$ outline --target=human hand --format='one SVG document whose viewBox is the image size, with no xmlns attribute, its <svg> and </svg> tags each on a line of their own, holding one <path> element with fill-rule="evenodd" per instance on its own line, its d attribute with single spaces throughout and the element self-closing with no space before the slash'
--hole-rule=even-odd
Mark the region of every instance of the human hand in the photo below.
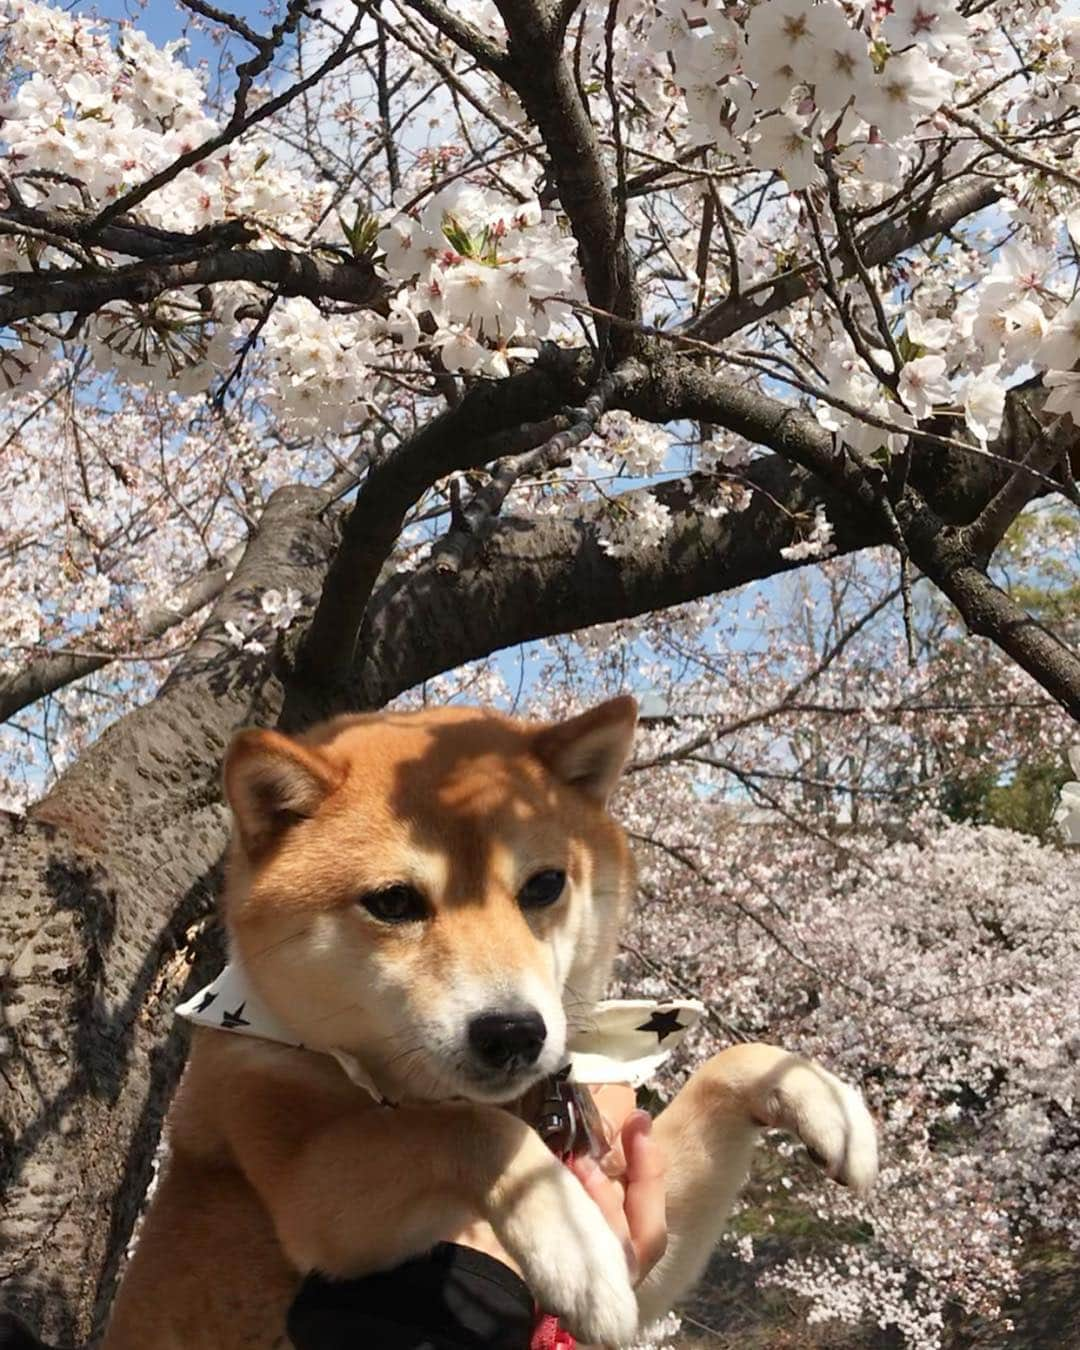
<svg viewBox="0 0 1080 1350">
<path fill-rule="evenodd" d="M 589 1088 L 603 1121 L 610 1150 L 599 1162 L 587 1155 L 573 1160 L 570 1167 L 623 1244 L 633 1283 L 638 1284 L 661 1258 L 666 1248 L 666 1163 L 659 1146 L 652 1136 L 652 1121 L 647 1112 L 635 1108 L 635 1093 L 627 1084 L 604 1084 Z M 520 1269 L 498 1241 L 488 1224 L 478 1219 L 447 1233 L 445 1239 L 492 1256 L 520 1274 Z"/>
<path fill-rule="evenodd" d="M 568 1164 L 624 1245 L 633 1283 L 641 1282 L 666 1251 L 666 1163 L 659 1145 L 652 1135 L 652 1120 L 646 1111 L 635 1109 L 633 1089 L 622 1085 L 604 1085 L 593 1089 L 593 1096 L 609 1131 L 610 1151 L 599 1161 L 585 1154 Z"/>
</svg>

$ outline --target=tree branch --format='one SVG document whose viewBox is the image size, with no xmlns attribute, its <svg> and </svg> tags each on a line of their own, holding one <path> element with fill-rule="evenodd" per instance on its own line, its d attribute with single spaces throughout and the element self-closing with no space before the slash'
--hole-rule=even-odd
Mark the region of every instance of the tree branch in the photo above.
<svg viewBox="0 0 1080 1350">
<path fill-rule="evenodd" d="M 181 5 L 200 16 L 225 27 L 258 49 L 265 40 L 260 34 L 248 26 L 239 16 L 210 4 L 205 0 L 180 0 Z"/>
<path fill-rule="evenodd" d="M 93 312 L 116 299 L 144 304 L 177 287 L 240 281 L 276 288 L 285 296 L 303 296 L 313 301 L 334 300 L 381 311 L 385 305 L 386 287 L 369 262 L 336 263 L 306 254 L 277 249 L 235 249 L 207 254 L 183 261 L 143 261 L 108 271 L 81 269 L 32 274 L 32 279 L 0 298 L 0 326 L 44 314 Z"/>
<path fill-rule="evenodd" d="M 480 528 L 497 516 L 514 485 L 523 477 L 539 474 L 566 463 L 566 452 L 560 444 L 566 425 L 566 418 L 554 418 L 541 425 L 551 433 L 538 447 L 528 452 L 500 460 L 493 464 L 489 481 L 479 488 L 465 507 L 452 512 L 451 528 L 432 550 L 431 557 L 437 569 L 443 573 L 455 573 L 460 571 L 467 557 L 474 548 Z"/>
<path fill-rule="evenodd" d="M 477 383 L 458 406 L 438 416 L 368 474 L 345 525 L 340 546 L 328 574 L 317 609 L 297 661 L 305 683 L 324 699 L 337 699 L 336 686 L 352 672 L 367 603 L 382 566 L 395 545 L 407 511 L 432 484 L 451 473 L 530 450 L 550 436 L 548 418 L 581 396 L 588 362 L 586 353 L 551 349 L 531 368 L 504 380 Z M 306 717 L 290 706 L 287 715 Z"/>
<path fill-rule="evenodd" d="M 612 193 L 596 133 L 563 50 L 561 30 L 532 0 L 496 0 L 508 32 L 511 65 L 505 76 L 543 137 L 549 155 L 559 196 L 578 244 L 589 301 L 626 319 L 636 316 L 638 305 L 630 261 L 619 225 L 619 210 Z"/>
<path fill-rule="evenodd" d="M 390 33 L 394 39 L 428 65 L 450 86 L 506 137 L 511 140 L 523 151 L 532 151 L 528 137 L 494 111 L 490 104 L 478 96 L 474 89 L 431 49 L 412 39 L 401 26 L 391 24 L 381 16 L 376 20 L 382 30 Z"/>
<path fill-rule="evenodd" d="M 887 592 L 856 619 L 850 623 L 815 663 L 774 703 L 726 723 L 711 726 L 705 731 L 671 750 L 647 759 L 635 759 L 631 769 L 636 772 L 678 761 L 713 745 L 716 741 L 787 711 L 797 704 L 798 697 L 817 681 L 839 657 L 848 645 L 900 595 L 900 587 L 895 587 Z"/>
<path fill-rule="evenodd" d="M 881 517 L 851 510 L 844 497 L 777 455 L 756 460 L 745 475 L 753 497 L 746 511 L 713 518 L 705 509 L 727 480 L 705 474 L 623 494 L 616 501 L 621 519 L 632 521 L 635 507 L 654 497 L 672 511 L 671 528 L 660 543 L 611 558 L 599 542 L 611 519 L 608 502 L 590 503 L 576 519 L 494 519 L 480 533 L 468 564 L 449 578 L 431 561 L 409 575 L 390 579 L 372 598 L 361 641 L 355 652 L 348 707 L 376 707 L 400 692 L 443 671 L 519 643 L 629 617 L 720 592 L 801 566 L 779 555 L 792 536 L 791 515 L 812 513 L 819 500 L 826 503 L 840 553 L 887 542 Z"/>
<path fill-rule="evenodd" d="M 1022 417 L 1033 423 L 1034 438 L 1028 451 L 1009 478 L 981 511 L 977 519 L 963 529 L 963 539 L 972 556 L 985 565 L 1012 523 L 1039 486 L 1039 481 L 1047 470 L 1051 469 L 1060 456 L 1064 419 L 1058 417 L 1051 426 L 1043 428 L 1021 399 L 1007 402 L 1011 438 L 1018 444 L 1024 443 L 1017 422 Z"/>
<path fill-rule="evenodd" d="M 290 0 L 285 18 L 273 31 L 270 38 L 260 40 L 260 53 L 249 62 L 238 67 L 239 83 L 235 98 L 233 114 L 223 131 L 181 155 L 173 162 L 105 207 L 85 228 L 86 238 L 93 239 L 102 228 L 125 214 L 181 173 L 237 139 L 253 126 L 277 113 L 343 63 L 352 53 L 352 43 L 369 6 L 357 3 L 354 18 L 338 45 L 314 71 L 263 103 L 250 114 L 246 112 L 247 98 L 253 79 L 266 68 L 281 40 L 297 26 L 305 11 L 305 0 Z"/>
<path fill-rule="evenodd" d="M 418 13 L 440 32 L 485 68 L 504 80 L 508 78 L 510 62 L 507 52 L 491 41 L 478 29 L 467 21 L 455 15 L 437 0 L 402 0 Z"/>
<path fill-rule="evenodd" d="M 6 720 L 37 700 L 109 664 L 114 658 L 109 652 L 70 652 L 65 654 L 45 653 L 28 663 L 18 672 L 0 679 L 0 721 Z M 220 595 L 243 553 L 243 545 L 236 545 L 220 563 L 200 574 L 185 588 L 176 607 L 152 610 L 143 617 L 135 642 L 152 642 L 206 606 Z"/>
<path fill-rule="evenodd" d="M 1080 657 L 1013 600 L 982 571 L 974 559 L 962 529 L 946 526 L 915 489 L 909 487 L 898 509 L 912 559 L 952 602 L 973 634 L 989 638 L 1023 668 L 1076 719 L 1080 722 Z"/>
<path fill-rule="evenodd" d="M 942 197 L 934 207 L 924 205 L 910 210 L 901 222 L 875 225 L 863 233 L 858 242 L 858 250 L 866 267 L 880 265 L 915 245 L 951 229 L 963 219 L 994 204 L 1005 193 L 1002 184 L 992 180 L 981 180 L 958 189 Z M 708 308 L 685 326 L 687 334 L 709 341 L 720 341 L 745 327 L 785 308 L 806 296 L 812 287 L 817 271 L 816 264 L 808 263 L 744 291 L 741 297 L 729 296 Z M 837 277 L 847 278 L 855 273 L 855 261 L 841 248 L 833 253 Z"/>
<path fill-rule="evenodd" d="M 630 362 L 623 373 L 631 410 L 662 420 L 689 417 L 722 425 L 754 442 L 774 450 L 821 477 L 846 499 L 849 506 L 877 519 L 880 513 L 880 495 L 862 467 L 808 414 L 685 363 L 655 363 L 643 381 L 639 362 Z M 961 528 L 946 523 L 926 498 L 914 465 L 911 480 L 894 507 L 911 560 L 952 600 L 971 632 L 994 641 L 1072 714 L 1080 720 L 1080 658 L 1013 601 L 982 572 Z M 987 496 L 1001 487 L 1000 469 L 989 459 L 983 459 Z M 1007 444 L 996 446 L 996 454 L 1024 453 Z M 1033 486 L 1028 498 L 1038 495 Z"/>
<path fill-rule="evenodd" d="M 95 237 L 95 247 L 143 259 L 181 260 L 215 248 L 228 248 L 252 242 L 259 232 L 244 219 L 230 219 L 209 225 L 191 233 L 184 233 L 128 220 L 119 221 L 102 229 Z M 75 244 L 81 244 L 82 236 L 90 217 L 77 212 L 29 206 L 12 196 L 8 206 L 0 210 L 0 220 L 12 234 L 24 227 L 49 233 Z M 15 285 L 36 281 L 41 274 L 20 272 L 6 274 L 4 285 Z"/>
<path fill-rule="evenodd" d="M 443 573 L 458 572 L 481 527 L 498 515 L 507 496 L 519 478 L 547 471 L 566 463 L 568 452 L 592 434 L 614 391 L 614 380 L 609 376 L 601 380 L 580 409 L 571 409 L 567 416 L 551 420 L 549 437 L 533 451 L 497 462 L 493 467 L 490 481 L 476 492 L 472 500 L 460 513 L 454 526 L 431 553 L 436 566 Z"/>
<path fill-rule="evenodd" d="M 1080 189 L 1080 178 L 1061 166 L 1049 163 L 1020 151 L 984 126 L 977 116 L 967 114 L 955 108 L 946 107 L 943 111 L 945 117 L 974 134 L 979 140 L 1008 160 L 1034 170 L 1039 174 L 1058 180 L 1074 190 Z"/>
</svg>

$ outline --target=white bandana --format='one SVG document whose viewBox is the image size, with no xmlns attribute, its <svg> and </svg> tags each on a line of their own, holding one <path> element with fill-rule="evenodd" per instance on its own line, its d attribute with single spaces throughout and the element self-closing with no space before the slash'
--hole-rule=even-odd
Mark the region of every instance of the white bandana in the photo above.
<svg viewBox="0 0 1080 1350">
<path fill-rule="evenodd" d="M 588 1029 L 572 1033 L 568 1047 L 573 1080 L 583 1084 L 624 1083 L 637 1087 L 649 1080 L 706 1012 L 703 1004 L 693 1000 L 606 1000 L 595 1004 Z M 306 1049 L 293 1032 L 279 1020 L 254 991 L 239 964 L 229 964 L 214 981 L 178 1007 L 176 1014 L 199 1026 L 250 1036 L 300 1049 Z M 386 1100 L 357 1058 L 347 1051 L 329 1050 L 350 1079 L 380 1102 Z"/>
</svg>

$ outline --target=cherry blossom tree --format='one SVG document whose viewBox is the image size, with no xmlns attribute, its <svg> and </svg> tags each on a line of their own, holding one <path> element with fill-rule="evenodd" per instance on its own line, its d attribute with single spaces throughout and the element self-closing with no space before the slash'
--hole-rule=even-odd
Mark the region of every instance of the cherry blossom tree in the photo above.
<svg viewBox="0 0 1080 1350">
<path fill-rule="evenodd" d="M 643 899 L 620 978 L 704 993 L 714 1014 L 695 1055 L 737 1035 L 784 1039 L 865 1082 L 885 1135 L 886 1181 L 870 1208 L 809 1188 L 807 1202 L 846 1238 L 766 1275 L 808 1299 L 811 1316 L 889 1323 L 913 1346 L 941 1345 L 952 1310 L 1004 1318 L 1032 1235 L 1079 1250 L 1076 1112 L 1079 871 L 1059 846 L 957 818 L 958 785 L 1005 781 L 1034 754 L 1061 769 L 1080 697 L 1075 596 L 1080 336 L 1077 263 L 1080 22 L 1054 3 L 786 0 L 723 6 L 711 0 L 329 0 L 319 11 L 291 0 L 272 17 L 182 0 L 183 38 L 157 46 L 135 26 L 26 0 L 2 0 L 0 452 L 4 461 L 0 697 L 4 908 L 0 911 L 3 1293 L 47 1334 L 83 1338 L 102 1325 L 150 1176 L 161 1122 L 185 1049 L 170 1010 L 222 960 L 212 903 L 227 826 L 216 775 L 228 735 L 251 722 L 296 728 L 341 710 L 456 697 L 554 716 L 609 689 L 643 693 L 644 732 L 619 807 L 643 854 Z M 1066 788 L 1060 820 L 1076 838 L 1075 792 Z"/>
</svg>

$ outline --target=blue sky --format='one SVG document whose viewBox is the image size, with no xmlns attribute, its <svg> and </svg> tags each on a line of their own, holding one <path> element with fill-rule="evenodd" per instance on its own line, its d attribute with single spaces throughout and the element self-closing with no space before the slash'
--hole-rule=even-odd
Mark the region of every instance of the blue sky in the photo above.
<svg viewBox="0 0 1080 1350">
<path fill-rule="evenodd" d="M 94 14 L 114 22 L 129 21 L 158 45 L 186 36 L 190 39 L 193 63 L 204 60 L 215 65 L 220 48 L 207 33 L 191 29 L 193 14 L 174 0 L 148 0 L 143 7 L 129 0 L 100 0 L 96 3 L 78 0 L 70 7 L 73 11 L 89 15 Z M 220 8 L 241 18 L 257 31 L 267 32 L 286 7 L 282 4 L 260 0 L 222 0 Z M 237 60 L 242 60 L 251 54 L 250 48 L 230 38 Z"/>
</svg>

